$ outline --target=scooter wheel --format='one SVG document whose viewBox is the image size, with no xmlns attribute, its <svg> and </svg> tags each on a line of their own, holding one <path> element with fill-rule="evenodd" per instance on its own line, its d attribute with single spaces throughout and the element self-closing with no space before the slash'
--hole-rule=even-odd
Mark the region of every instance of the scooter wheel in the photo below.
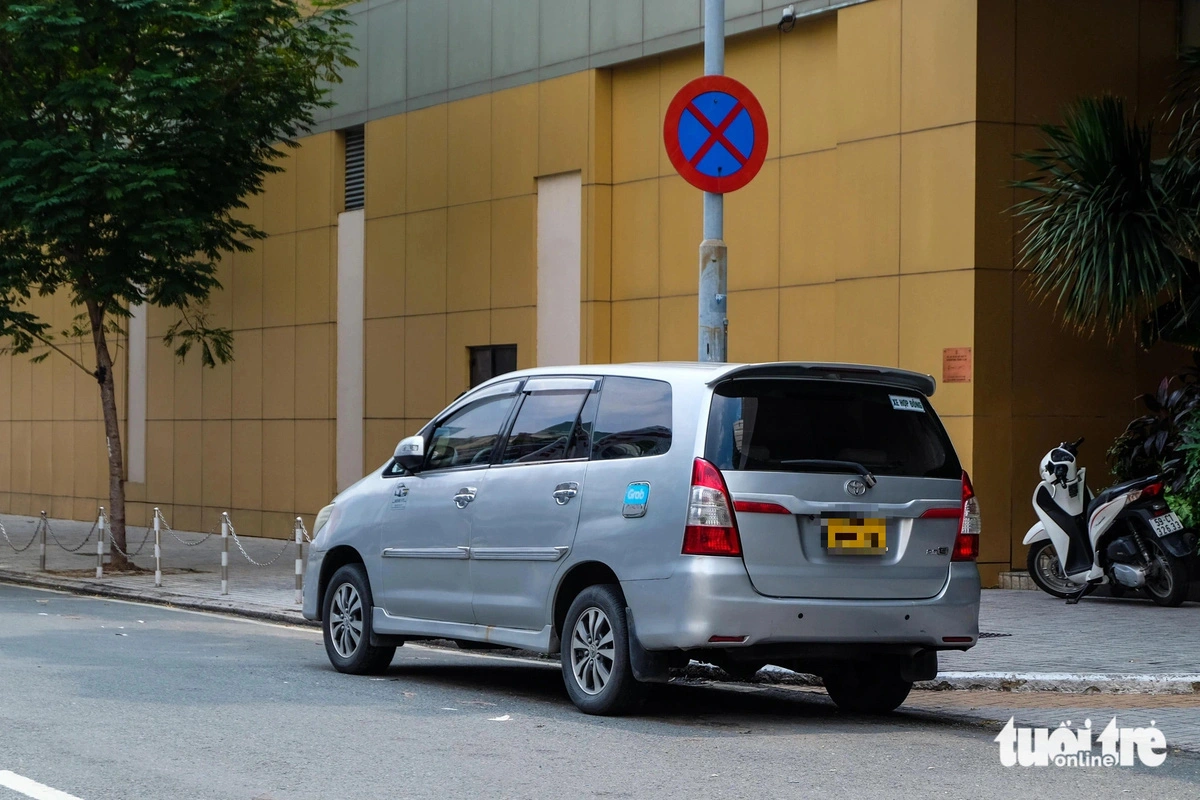
<svg viewBox="0 0 1200 800">
<path fill-rule="evenodd" d="M 1047 539 L 1033 543 L 1027 555 L 1027 567 L 1029 575 L 1038 587 L 1052 596 L 1065 599 L 1077 594 L 1081 587 L 1068 579 L 1063 571 L 1052 542 Z"/>
<path fill-rule="evenodd" d="M 1180 559 L 1165 551 L 1157 541 L 1150 539 L 1148 543 L 1153 559 L 1148 572 L 1144 591 L 1155 604 L 1166 607 L 1176 607 L 1182 604 L 1188 596 L 1189 588 L 1187 565 Z"/>
</svg>

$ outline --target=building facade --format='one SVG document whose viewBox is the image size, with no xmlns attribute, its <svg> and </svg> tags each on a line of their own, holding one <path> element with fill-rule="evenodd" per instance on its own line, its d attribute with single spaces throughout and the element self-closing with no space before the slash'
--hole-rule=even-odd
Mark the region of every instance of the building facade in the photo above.
<svg viewBox="0 0 1200 800">
<path fill-rule="evenodd" d="M 212 370 L 177 361 L 159 339 L 173 318 L 157 309 L 136 317 L 120 355 L 132 524 L 144 524 L 157 505 L 177 529 L 208 530 L 226 509 L 248 533 L 285 537 L 296 514 L 312 515 L 339 489 L 383 463 L 396 445 L 478 378 L 510 365 L 694 359 L 702 195 L 674 173 L 662 142 L 663 112 L 678 88 L 702 72 L 700 0 L 371 0 L 353 7 L 358 66 L 334 92 L 335 104 L 246 212 L 270 236 L 252 253 L 228 257 L 208 316 L 235 331 L 235 362 Z M 725 227 L 729 253 L 729 357 L 733 361 L 837 360 L 898 366 L 942 376 L 948 349 L 971 357 L 966 380 L 941 384 L 933 400 L 975 482 L 986 517 L 979 565 L 988 585 L 1023 559 L 1038 457 L 1061 439 L 1087 436 L 1083 460 L 1099 474 L 1107 444 L 1137 410 L 1133 398 L 1181 361 L 1170 349 L 1141 353 L 1131 339 L 1090 340 L 1062 331 L 1051 306 L 1034 302 L 1015 262 L 1012 180 L 1023 174 L 1012 154 L 1040 145 L 1037 124 L 1057 121 L 1064 104 L 1081 95 L 1108 92 L 1126 97 L 1144 115 L 1162 102 L 1191 16 L 1177 0 L 819 0 L 795 3 L 798 21 L 789 33 L 777 30 L 781 3 L 727 0 L 727 72 L 754 91 L 766 112 L 771 138 L 765 166 L 751 185 L 726 197 Z M 89 518 L 108 490 L 96 384 L 58 355 L 32 366 L 27 357 L 0 356 L 0 511 Z M 71 310 L 48 299 L 43 309 L 65 327 Z"/>
</svg>

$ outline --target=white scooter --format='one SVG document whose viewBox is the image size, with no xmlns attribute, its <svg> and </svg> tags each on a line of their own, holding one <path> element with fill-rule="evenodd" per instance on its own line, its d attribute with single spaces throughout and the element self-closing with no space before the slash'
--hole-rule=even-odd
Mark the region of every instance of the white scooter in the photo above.
<svg viewBox="0 0 1200 800">
<path fill-rule="evenodd" d="M 1030 546 L 1027 561 L 1029 575 L 1042 590 L 1075 604 L 1100 584 L 1110 584 L 1116 596 L 1127 590 L 1142 590 L 1160 606 L 1179 606 L 1186 598 L 1189 589 L 1187 559 L 1195 548 L 1195 534 L 1184 526 L 1163 500 L 1163 477 L 1153 476 L 1115 485 L 1093 496 L 1085 482 L 1086 469 L 1076 467 L 1076 456 L 1082 439 L 1056 447 L 1041 461 L 1041 480 L 1033 496 L 1033 506 L 1039 520 L 1027 533 L 1023 543 Z"/>
</svg>

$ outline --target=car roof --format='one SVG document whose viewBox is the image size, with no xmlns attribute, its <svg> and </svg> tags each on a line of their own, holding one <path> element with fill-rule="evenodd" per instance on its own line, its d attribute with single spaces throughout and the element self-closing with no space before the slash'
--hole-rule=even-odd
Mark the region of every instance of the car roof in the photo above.
<svg viewBox="0 0 1200 800">
<path fill-rule="evenodd" d="M 733 377 L 800 377 L 875 383 L 916 390 L 927 396 L 933 395 L 937 383 L 931 375 L 889 367 L 860 364 L 825 362 L 765 362 L 755 363 L 671 362 L 635 362 L 629 363 L 550 366 L 520 370 L 495 377 L 481 386 L 517 378 L 552 375 L 579 375 L 624 376 L 666 380 L 676 385 L 710 386 Z"/>
</svg>

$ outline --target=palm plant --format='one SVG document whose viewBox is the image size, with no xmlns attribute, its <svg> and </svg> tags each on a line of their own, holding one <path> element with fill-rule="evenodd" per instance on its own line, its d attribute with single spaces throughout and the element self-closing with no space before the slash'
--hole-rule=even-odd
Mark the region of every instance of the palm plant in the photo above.
<svg viewBox="0 0 1200 800">
<path fill-rule="evenodd" d="M 1013 185 L 1032 194 L 1013 210 L 1023 220 L 1019 263 L 1030 270 L 1034 295 L 1054 301 L 1066 325 L 1082 333 L 1103 332 L 1110 337 L 1132 322 L 1144 347 L 1162 339 L 1200 349 L 1200 50 L 1185 51 L 1160 127 L 1177 126 L 1163 157 L 1154 158 L 1155 123 L 1133 120 L 1122 99 L 1109 96 L 1080 99 L 1065 110 L 1063 125 L 1042 125 L 1046 145 L 1018 156 L 1035 168 L 1032 176 Z"/>
</svg>

